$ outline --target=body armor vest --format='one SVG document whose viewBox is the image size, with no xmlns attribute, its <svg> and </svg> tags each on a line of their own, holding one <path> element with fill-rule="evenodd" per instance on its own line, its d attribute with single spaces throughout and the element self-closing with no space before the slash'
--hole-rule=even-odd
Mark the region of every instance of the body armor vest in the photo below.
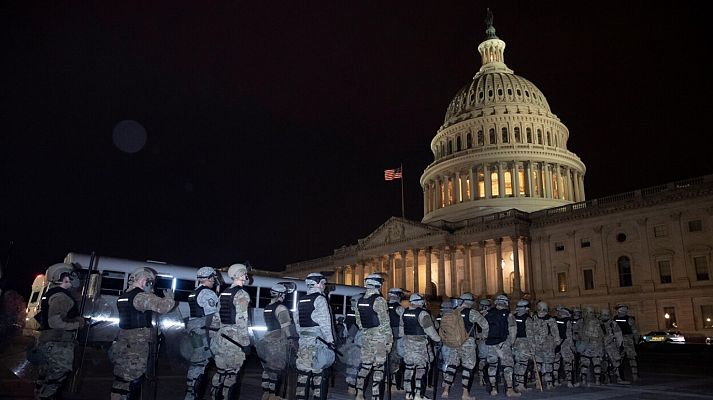
<svg viewBox="0 0 713 400">
<path fill-rule="evenodd" d="M 314 301 L 320 296 L 324 295 L 318 292 L 313 293 L 302 296 L 298 302 L 298 309 L 299 321 L 300 327 L 312 327 L 319 326 L 319 324 L 313 320 L 312 321 L 311 314 L 315 310 Z"/>
<path fill-rule="evenodd" d="M 141 312 L 134 307 L 133 302 L 135 298 L 139 293 L 143 293 L 143 290 L 139 288 L 133 288 L 133 289 L 123 293 L 117 300 L 117 306 L 119 314 L 119 327 L 122 329 L 133 329 L 151 327 L 152 311 Z"/>
<path fill-rule="evenodd" d="M 269 332 L 281 329 L 281 325 L 277 317 L 276 312 L 277 307 L 284 303 L 279 301 L 268 305 L 264 308 L 263 315 L 264 320 L 266 324 L 267 330 Z"/>
<path fill-rule="evenodd" d="M 49 304 L 49 299 L 54 295 L 60 293 L 65 293 L 71 300 L 72 298 L 73 305 L 67 314 L 67 319 L 72 319 L 78 317 L 79 313 L 76 302 L 69 291 L 59 286 L 57 286 L 48 290 L 42 298 L 41 300 L 40 313 L 35 316 L 35 318 L 40 324 L 40 330 L 44 330 L 51 329 L 48 322 Z"/>
<path fill-rule="evenodd" d="M 390 326 L 393 328 L 398 328 L 400 324 L 400 317 L 398 313 L 397 314 L 397 309 L 400 305 L 400 303 L 396 302 L 391 302 L 389 303 L 388 304 L 388 311 L 390 322 Z"/>
<path fill-rule="evenodd" d="M 529 314 L 525 314 L 521 315 L 515 314 L 515 319 L 517 327 L 517 333 L 516 337 L 521 338 L 527 337 L 526 331 L 526 327 L 527 319 L 531 318 L 530 317 Z"/>
<path fill-rule="evenodd" d="M 234 286 L 236 287 L 229 288 L 222 292 L 220 296 L 220 307 L 219 311 L 221 323 L 227 325 L 235 325 L 236 321 L 236 312 L 234 304 L 233 305 L 234 298 L 239 291 L 243 290 L 242 286 Z"/>
<path fill-rule="evenodd" d="M 570 319 L 566 317 L 564 318 L 555 318 L 557 323 L 559 333 L 559 337 L 562 341 L 563 340 L 567 339 L 567 324 L 570 320 Z"/>
<path fill-rule="evenodd" d="M 623 335 L 630 335 L 633 333 L 631 327 L 629 323 L 629 317 L 627 316 L 623 317 L 619 317 L 617 316 L 615 320 L 619 327 L 622 332 Z"/>
<path fill-rule="evenodd" d="M 461 313 L 464 322 L 464 326 L 467 334 L 469 334 L 469 337 L 474 336 L 475 332 L 473 328 L 474 323 L 470 321 L 470 317 L 471 308 L 464 308 Z"/>
<path fill-rule="evenodd" d="M 204 317 L 205 315 L 204 309 L 198 304 L 197 300 L 199 293 L 203 290 L 207 289 L 212 290 L 204 286 L 200 286 L 188 296 L 188 301 L 190 312 L 190 317 L 195 318 Z"/>
<path fill-rule="evenodd" d="M 547 321 L 551 319 L 552 317 L 548 314 L 547 314 L 543 317 L 536 316 L 538 318 L 543 321 Z M 552 335 L 550 324 L 547 324 L 547 333 L 548 335 Z"/>
<path fill-rule="evenodd" d="M 409 309 L 404 310 L 403 316 L 404 330 L 404 335 L 425 335 L 425 332 L 418 319 L 419 314 L 425 310 L 419 307 L 413 310 Z"/>
<path fill-rule="evenodd" d="M 506 309 L 492 309 L 487 313 L 485 317 L 489 324 L 489 331 L 488 336 L 485 342 L 488 345 L 495 345 L 504 342 L 507 338 L 509 333 L 508 328 L 508 321 L 509 311 Z"/>
<path fill-rule="evenodd" d="M 374 303 L 376 299 L 382 296 L 375 294 L 367 299 L 362 298 L 358 303 L 358 307 L 360 319 L 363 328 L 373 328 L 379 326 L 379 321 L 377 313 L 373 310 Z"/>
</svg>

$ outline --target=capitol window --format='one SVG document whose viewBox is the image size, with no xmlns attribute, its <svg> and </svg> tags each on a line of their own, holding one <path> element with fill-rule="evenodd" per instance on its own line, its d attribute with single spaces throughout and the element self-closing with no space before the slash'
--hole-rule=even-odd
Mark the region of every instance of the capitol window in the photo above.
<svg viewBox="0 0 713 400">
<path fill-rule="evenodd" d="M 709 276 L 708 265 L 706 256 L 694 256 L 693 259 L 696 275 L 697 280 L 701 281 L 704 280 L 709 280 Z"/>
<path fill-rule="evenodd" d="M 700 220 L 693 220 L 688 222 L 688 228 L 689 232 L 698 232 L 703 230 L 702 227 L 702 221 Z"/>
<path fill-rule="evenodd" d="M 467 147 L 468 149 L 472 148 L 472 134 L 469 132 L 467 135 Z"/>
<path fill-rule="evenodd" d="M 521 143 L 520 127 L 514 127 L 514 134 L 515 142 L 517 143 Z"/>
<path fill-rule="evenodd" d="M 560 272 L 557 274 L 558 286 L 558 291 L 561 292 L 567 292 L 567 276 L 566 272 Z"/>
<path fill-rule="evenodd" d="M 654 237 L 666 237 L 667 235 L 667 229 L 666 225 L 656 225 L 658 226 L 654 226 Z"/>
<path fill-rule="evenodd" d="M 670 260 L 658 260 L 658 264 L 660 279 L 660 284 L 667 284 L 672 282 L 671 269 L 671 264 Z"/>
<path fill-rule="evenodd" d="M 456 139 L 456 151 L 461 151 L 462 147 L 462 143 L 461 138 L 459 135 Z"/>
<path fill-rule="evenodd" d="M 496 137 L 495 130 L 494 128 L 490 128 L 489 133 L 489 144 L 496 144 Z"/>
<path fill-rule="evenodd" d="M 547 132 L 546 133 L 547 145 L 550 146 L 551 146 L 551 136 L 549 131 Z"/>
<path fill-rule="evenodd" d="M 509 138 L 508 131 L 506 127 L 503 127 L 502 130 L 502 143 L 509 143 Z"/>
<path fill-rule="evenodd" d="M 619 287 L 629 287 L 633 285 L 632 279 L 631 264 L 629 257 L 625 256 L 620 256 L 617 262 L 619 281 Z"/>
<path fill-rule="evenodd" d="M 526 128 L 526 137 L 527 143 L 532 143 L 532 131 L 530 127 Z"/>
<path fill-rule="evenodd" d="M 593 270 L 591 269 L 584 269 L 583 271 L 584 285 L 584 289 L 587 290 L 592 290 L 594 287 L 594 277 Z"/>
<path fill-rule="evenodd" d="M 477 134 L 477 143 L 479 146 L 483 146 L 484 144 L 484 134 L 482 130 L 479 130 Z"/>
<path fill-rule="evenodd" d="M 713 328 L 713 305 L 703 305 L 702 304 L 701 309 L 702 323 L 703 329 L 709 329 Z"/>
<path fill-rule="evenodd" d="M 537 131 L 537 144 L 543 144 L 542 137 L 542 132 L 539 128 Z"/>
</svg>

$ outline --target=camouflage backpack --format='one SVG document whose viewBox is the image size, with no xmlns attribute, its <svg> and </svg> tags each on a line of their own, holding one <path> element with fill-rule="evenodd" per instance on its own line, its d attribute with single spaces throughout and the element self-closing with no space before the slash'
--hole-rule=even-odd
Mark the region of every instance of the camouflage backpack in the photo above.
<svg viewBox="0 0 713 400">
<path fill-rule="evenodd" d="M 439 334 L 444 345 L 453 348 L 458 348 L 468 339 L 468 333 L 465 328 L 463 318 L 458 310 L 446 312 L 441 318 L 439 332 Z"/>
</svg>

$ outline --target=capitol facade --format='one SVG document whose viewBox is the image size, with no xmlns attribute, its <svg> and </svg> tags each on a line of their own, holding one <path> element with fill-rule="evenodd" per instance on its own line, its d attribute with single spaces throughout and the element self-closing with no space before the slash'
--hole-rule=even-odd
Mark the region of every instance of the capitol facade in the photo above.
<svg viewBox="0 0 713 400">
<path fill-rule="evenodd" d="M 423 191 L 423 219 L 419 222 L 394 216 L 357 243 L 336 248 L 331 255 L 288 265 L 284 274 L 302 277 L 313 271 L 333 271 L 332 282 L 362 286 L 365 276 L 373 272 L 387 272 L 390 287 L 398 287 L 436 297 L 456 297 L 467 290 L 482 298 L 505 292 L 515 301 L 525 293 L 538 300 L 573 307 L 589 306 L 612 309 L 616 303 L 626 303 L 636 317 L 642 334 L 651 330 L 673 329 L 713 336 L 713 282 L 711 272 L 713 245 L 713 174 L 590 200 L 585 197 L 585 166 L 578 156 L 567 149 L 569 130 L 551 110 L 543 93 L 530 81 L 513 73 L 504 62 L 505 42 L 498 38 L 491 23 L 486 30 L 486 39 L 477 47 L 483 63 L 473 80 L 460 89 L 448 106 L 444 121 L 429 145 L 435 160 L 425 168 L 420 180 Z"/>
</svg>

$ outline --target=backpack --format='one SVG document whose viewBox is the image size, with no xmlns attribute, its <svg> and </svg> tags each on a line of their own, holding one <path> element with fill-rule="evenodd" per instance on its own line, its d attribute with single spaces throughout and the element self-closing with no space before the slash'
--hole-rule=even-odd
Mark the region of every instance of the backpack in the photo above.
<svg viewBox="0 0 713 400">
<path fill-rule="evenodd" d="M 458 348 L 468 339 L 468 333 L 465 328 L 464 322 L 459 310 L 455 310 L 446 313 L 442 315 L 440 323 L 439 334 L 444 345 L 453 348 Z"/>
</svg>

